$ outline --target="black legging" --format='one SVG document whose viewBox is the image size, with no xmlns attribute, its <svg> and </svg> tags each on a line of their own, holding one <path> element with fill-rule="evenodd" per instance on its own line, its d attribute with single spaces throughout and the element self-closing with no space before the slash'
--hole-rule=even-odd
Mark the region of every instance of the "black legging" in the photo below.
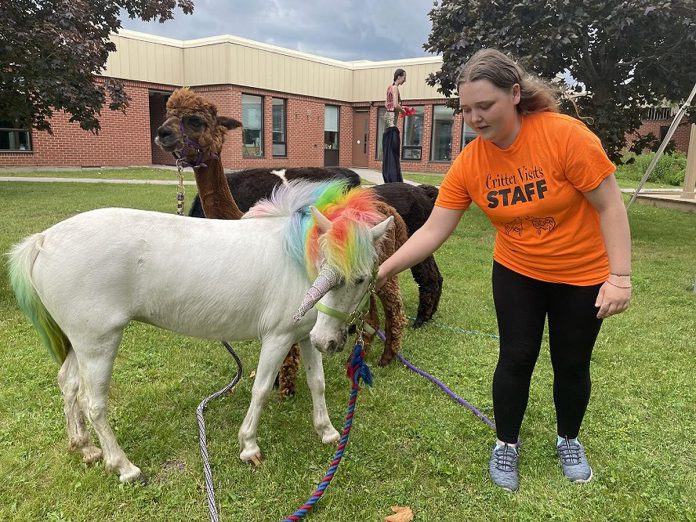
<svg viewBox="0 0 696 522">
<path fill-rule="evenodd" d="M 500 336 L 500 354 L 493 381 L 493 399 L 498 439 L 513 444 L 517 442 L 522 421 L 527 404 L 532 373 L 540 351 L 545 320 L 548 314 L 550 353 L 554 376 L 553 393 L 557 419 L 557 429 L 560 436 L 577 437 L 590 397 L 590 361 L 592 352 L 602 321 L 596 318 L 597 310 L 594 304 L 601 285 L 583 286 L 544 282 L 523 276 L 494 261 L 492 276 L 493 293 Z"/>
<path fill-rule="evenodd" d="M 403 182 L 400 164 L 400 133 L 398 127 L 394 126 L 390 126 L 384 131 L 382 139 L 383 148 L 382 175 L 385 183 L 396 182 Z"/>
</svg>

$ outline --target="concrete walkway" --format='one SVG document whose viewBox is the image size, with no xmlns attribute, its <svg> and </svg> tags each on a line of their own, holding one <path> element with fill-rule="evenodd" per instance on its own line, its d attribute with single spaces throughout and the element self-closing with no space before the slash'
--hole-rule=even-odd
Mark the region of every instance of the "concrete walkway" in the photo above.
<svg viewBox="0 0 696 522">
<path fill-rule="evenodd" d="M 175 179 L 171 180 L 140 180 L 93 178 L 69 178 L 47 177 L 28 177 L 13 176 L 9 177 L 0 177 L 0 182 L 33 182 L 56 183 L 91 183 L 114 184 L 132 184 L 169 185 L 175 185 L 179 182 Z M 184 180 L 184 185 L 195 185 L 195 181 Z"/>
<path fill-rule="evenodd" d="M 177 185 L 177 181 L 174 174 L 171 180 L 132 180 L 112 178 L 70 178 L 48 177 L 40 177 L 42 172 L 36 171 L 37 177 L 23 176 L 0 176 L 0 182 L 25 182 L 90 183 L 125 184 Z M 362 168 L 352 168 L 360 177 L 373 184 L 382 184 L 383 180 L 381 172 L 372 169 Z M 185 180 L 184 185 L 195 185 L 195 181 L 191 180 Z M 419 184 L 405 179 L 405 183 L 415 185 Z M 190 169 L 185 172 L 191 174 Z M 175 168 L 170 169 L 175 171 Z"/>
</svg>

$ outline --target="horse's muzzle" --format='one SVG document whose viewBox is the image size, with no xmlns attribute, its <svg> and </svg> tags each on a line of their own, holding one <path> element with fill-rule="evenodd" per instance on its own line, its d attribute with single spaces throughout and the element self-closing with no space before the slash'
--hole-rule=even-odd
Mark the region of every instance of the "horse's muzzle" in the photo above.
<svg viewBox="0 0 696 522">
<path fill-rule="evenodd" d="M 344 349 L 348 335 L 347 329 L 341 329 L 340 334 L 334 337 L 322 337 L 324 336 L 310 334 L 310 339 L 313 346 L 319 351 L 324 354 L 333 354 L 341 351 Z"/>
</svg>

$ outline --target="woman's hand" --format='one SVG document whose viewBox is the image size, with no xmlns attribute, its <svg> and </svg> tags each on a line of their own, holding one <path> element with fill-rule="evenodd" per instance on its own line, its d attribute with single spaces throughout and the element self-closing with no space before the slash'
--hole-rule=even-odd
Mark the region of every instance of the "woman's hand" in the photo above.
<svg viewBox="0 0 696 522">
<path fill-rule="evenodd" d="M 379 290 L 386 282 L 389 278 L 386 272 L 383 267 L 384 266 L 380 266 L 379 269 L 377 276 L 375 287 L 375 291 Z"/>
<path fill-rule="evenodd" d="M 601 286 L 598 295 L 595 305 L 598 309 L 597 318 L 602 319 L 618 314 L 624 311 L 628 308 L 631 297 L 631 283 L 630 276 L 617 276 L 611 275 L 607 281 Z"/>
</svg>

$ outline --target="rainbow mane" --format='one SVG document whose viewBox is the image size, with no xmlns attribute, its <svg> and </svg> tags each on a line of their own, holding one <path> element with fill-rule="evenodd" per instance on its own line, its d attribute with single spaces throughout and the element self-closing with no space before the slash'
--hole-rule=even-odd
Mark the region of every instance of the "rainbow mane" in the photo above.
<svg viewBox="0 0 696 522">
<path fill-rule="evenodd" d="M 286 252 L 305 269 L 310 278 L 315 278 L 323 261 L 333 268 L 346 280 L 372 270 L 376 254 L 370 229 L 385 218 L 376 210 L 376 198 L 373 192 L 358 188 L 346 192 L 346 184 L 342 181 L 321 182 L 292 181 L 285 185 L 278 186 L 269 199 L 260 201 L 245 214 L 243 218 L 282 216 L 291 216 L 286 237 Z M 321 233 L 309 209 L 310 205 L 315 207 L 333 223 L 331 230 L 320 238 Z"/>
</svg>

